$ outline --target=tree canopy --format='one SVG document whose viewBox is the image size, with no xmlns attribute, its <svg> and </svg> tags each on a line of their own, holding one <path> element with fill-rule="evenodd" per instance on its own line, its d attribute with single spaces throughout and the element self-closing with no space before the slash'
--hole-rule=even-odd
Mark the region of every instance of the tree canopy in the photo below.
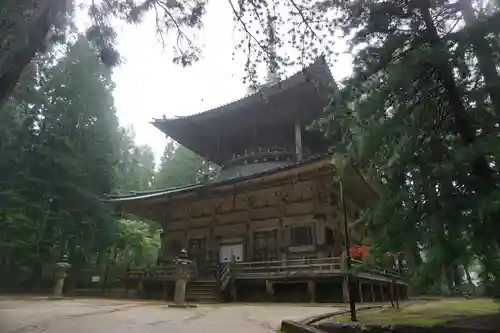
<svg viewBox="0 0 500 333">
<path fill-rule="evenodd" d="M 153 183 L 155 188 L 166 188 L 194 184 L 210 179 L 218 172 L 219 167 L 205 160 L 191 151 L 180 145 L 175 144 L 173 141 L 169 141 L 166 146 L 162 155 L 160 167 L 156 175 Z"/>
<path fill-rule="evenodd" d="M 113 258 L 121 258 L 132 247 L 135 252 L 128 257 L 134 264 L 143 265 L 153 259 L 150 252 L 156 252 L 159 244 L 158 232 L 146 222 L 121 220 L 109 205 L 102 201 L 102 194 L 116 191 L 150 186 L 154 169 L 151 149 L 134 146 L 133 137 L 118 125 L 112 94 L 114 84 L 110 77 L 111 71 L 95 57 L 95 51 L 84 36 L 76 36 L 76 41 L 67 45 L 60 45 L 57 52 L 39 57 L 27 68 L 0 118 L 0 169 L 2 176 L 0 182 L 0 223 L 2 230 L 0 237 L 0 266 L 2 271 L 11 273 L 0 277 L 0 287 L 12 289 L 34 287 L 50 279 L 54 263 L 60 260 L 65 253 L 73 266 L 71 276 L 76 278 L 92 267 L 99 274 L 99 268 Z"/>
<path fill-rule="evenodd" d="M 460 285 L 465 274 L 471 279 L 468 269 L 474 260 L 483 263 L 483 279 L 498 282 L 500 243 L 498 172 L 498 116 L 500 108 L 495 92 L 499 86 L 498 65 L 499 26 L 495 22 L 500 12 L 494 2 L 483 8 L 480 2 L 462 1 L 353 1 L 337 3 L 326 2 L 315 5 L 324 16 L 330 11 L 341 12 L 335 23 L 349 38 L 349 43 L 355 55 L 354 72 L 337 90 L 325 115 L 317 124 L 326 134 L 341 133 L 342 139 L 334 149 L 344 155 L 351 165 L 372 170 L 382 179 L 384 194 L 373 209 L 365 212 L 364 221 L 376 236 L 376 245 L 385 251 L 404 251 L 417 274 L 421 287 L 450 290 Z"/>
</svg>

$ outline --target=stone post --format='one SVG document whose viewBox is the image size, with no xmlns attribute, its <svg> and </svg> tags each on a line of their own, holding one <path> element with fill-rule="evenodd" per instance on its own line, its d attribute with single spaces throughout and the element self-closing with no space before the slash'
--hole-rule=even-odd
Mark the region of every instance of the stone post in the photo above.
<svg viewBox="0 0 500 333">
<path fill-rule="evenodd" d="M 53 291 L 52 298 L 62 298 L 63 291 L 65 279 L 67 275 L 67 273 L 68 269 L 72 266 L 68 263 L 63 261 L 61 262 L 56 263 L 55 272 L 55 285 Z"/>
<path fill-rule="evenodd" d="M 175 284 L 174 303 L 177 305 L 185 305 L 185 301 L 186 287 L 188 281 L 190 277 L 186 266 L 188 265 L 179 265 L 177 269 L 177 272 L 175 278 L 176 279 Z"/>
</svg>

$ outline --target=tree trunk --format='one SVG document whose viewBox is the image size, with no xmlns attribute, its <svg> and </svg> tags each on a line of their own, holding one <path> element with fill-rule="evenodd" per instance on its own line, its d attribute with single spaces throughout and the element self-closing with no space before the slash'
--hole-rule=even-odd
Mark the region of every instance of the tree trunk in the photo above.
<svg viewBox="0 0 500 333">
<path fill-rule="evenodd" d="M 448 61 L 448 55 L 440 38 L 430 12 L 430 1 L 415 1 L 421 12 L 426 29 L 427 38 L 430 44 L 433 48 L 441 53 L 437 55 L 439 62 L 436 68 L 439 79 L 442 83 L 450 105 L 455 124 L 456 130 L 465 146 L 473 144 L 476 140 L 476 130 L 473 125 L 471 117 L 468 114 L 453 75 L 453 70 Z M 490 194 L 495 188 L 495 182 L 492 170 L 487 161 L 483 153 L 478 152 L 472 164 L 472 169 L 474 174 L 477 178 L 476 184 L 477 190 L 486 195 Z"/>
<path fill-rule="evenodd" d="M 459 3 L 459 7 L 466 25 L 469 30 L 468 34 L 476 54 L 479 69 L 484 79 L 486 90 L 491 99 L 496 117 L 500 116 L 500 96 L 499 92 L 500 88 L 500 77 L 497 71 L 495 62 L 493 58 L 494 51 L 492 49 L 485 38 L 485 33 L 477 28 L 477 20 L 470 0 L 461 0 Z"/>
<path fill-rule="evenodd" d="M 36 12 L 29 22 L 22 23 L 29 27 L 20 30 L 19 23 L 11 22 L 14 30 L 23 31 L 27 30 L 29 34 L 22 36 L 17 36 L 13 45 L 9 45 L 7 51 L 4 51 L 0 60 L 0 112 L 16 85 L 24 69 L 32 60 L 43 45 L 52 25 L 56 13 L 56 9 L 62 0 L 40 0 L 36 8 L 33 8 Z M 7 10 L 13 16 L 13 11 L 18 10 L 23 10 L 22 4 L 16 3 L 9 6 Z"/>
<path fill-rule="evenodd" d="M 468 265 L 463 265 L 463 269 L 465 273 L 466 278 L 469 285 L 474 288 L 475 287 L 475 283 L 474 285 L 472 278 L 470 274 Z"/>
<path fill-rule="evenodd" d="M 448 63 L 449 55 L 445 48 L 434 24 L 430 11 L 430 0 L 414 1 L 421 13 L 426 29 L 427 38 L 431 46 L 438 51 L 435 68 L 437 72 L 439 81 L 441 81 L 451 109 L 457 133 L 458 133 L 464 146 L 471 146 L 476 140 L 476 131 L 471 118 L 468 114 L 463 100 L 454 78 L 453 71 L 453 67 Z M 471 183 L 481 198 L 489 197 L 497 186 L 495 178 L 493 176 L 493 170 L 487 161 L 484 153 L 476 148 L 476 154 L 471 164 Z M 498 229 L 499 213 L 493 213 L 485 218 L 485 225 L 493 230 Z M 500 232 L 494 232 L 493 241 L 500 246 Z"/>
<path fill-rule="evenodd" d="M 453 276 L 453 283 L 455 288 L 459 288 L 462 286 L 463 282 L 463 276 L 459 265 L 457 264 L 453 264 L 451 268 Z"/>
<path fill-rule="evenodd" d="M 452 288 L 451 286 L 451 282 L 449 278 L 448 270 L 444 262 L 443 262 L 441 266 L 441 282 L 439 287 L 441 292 L 446 295 L 450 295 L 451 293 Z"/>
</svg>

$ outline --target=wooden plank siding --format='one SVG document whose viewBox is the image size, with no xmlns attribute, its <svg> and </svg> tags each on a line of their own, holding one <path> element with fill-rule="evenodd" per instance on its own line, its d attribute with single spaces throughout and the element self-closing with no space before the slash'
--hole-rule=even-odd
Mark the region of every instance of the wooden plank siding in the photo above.
<svg viewBox="0 0 500 333">
<path fill-rule="evenodd" d="M 176 242 L 187 248 L 192 239 L 205 238 L 204 261 L 216 265 L 219 246 L 226 239 L 240 239 L 244 246 L 244 261 L 253 261 L 255 254 L 255 233 L 274 230 L 277 249 L 276 259 L 290 259 L 327 257 L 338 253 L 342 246 L 343 224 L 337 188 L 333 180 L 333 171 L 327 172 L 323 169 L 315 169 L 283 179 L 260 183 L 259 186 L 249 186 L 245 189 L 195 197 L 188 197 L 182 200 L 171 200 L 155 206 L 162 218 L 161 222 L 164 232 L 162 240 L 162 260 L 167 261 L 173 259 L 177 254 L 169 243 Z M 293 228 L 305 226 L 311 229 L 312 240 L 311 244 L 295 246 L 292 242 L 291 237 Z M 350 222 L 361 208 L 347 198 Z M 325 234 L 326 226 L 333 232 L 333 244 L 326 244 Z"/>
</svg>

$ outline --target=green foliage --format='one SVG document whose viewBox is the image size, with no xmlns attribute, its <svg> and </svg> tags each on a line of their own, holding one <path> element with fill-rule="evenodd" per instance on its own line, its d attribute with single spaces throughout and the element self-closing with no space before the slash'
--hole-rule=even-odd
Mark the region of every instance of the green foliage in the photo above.
<svg viewBox="0 0 500 333">
<path fill-rule="evenodd" d="M 160 246 L 160 233 L 159 229 L 150 227 L 152 225 L 142 221 L 132 220 L 118 220 L 118 229 L 117 240 L 115 248 L 115 263 L 127 266 L 129 265 L 135 267 L 148 267 L 155 264 Z"/>
<path fill-rule="evenodd" d="M 102 194 L 145 183 L 148 188 L 152 179 L 154 163 L 150 149 L 135 146 L 125 131 L 119 128 L 112 97 L 113 84 L 110 70 L 95 57 L 95 51 L 84 37 L 78 36 L 75 43 L 58 47 L 58 53 L 40 57 L 27 68 L 0 117 L 0 203 L 0 271 L 10 273 L 0 276 L 0 288 L 25 290 L 52 283 L 51 279 L 53 266 L 66 252 L 72 265 L 70 285 L 85 282 L 79 279 L 89 268 L 99 273 L 105 265 L 114 264 L 118 259 L 131 261 L 135 265 L 143 265 L 154 262 L 159 243 L 158 230 L 143 221 L 118 221 L 113 209 L 101 200 Z M 133 176 L 135 183 L 129 184 L 123 174 L 128 172 L 128 177 Z M 150 152 L 141 160 L 142 150 Z"/>
<path fill-rule="evenodd" d="M 111 79 L 111 71 L 95 57 L 95 50 L 84 36 L 76 36 L 75 43 L 58 45 L 56 52 L 39 57 L 25 71 L 11 98 L 0 115 L 0 172 L 3 176 L 0 180 L 0 270 L 11 274 L 0 276 L 0 288 L 12 291 L 51 286 L 53 265 L 66 253 L 72 266 L 68 280 L 68 287 L 91 286 L 91 276 L 102 275 L 106 285 L 124 274 L 127 267 L 147 267 L 155 264 L 160 246 L 160 227 L 152 221 L 141 221 L 132 216 L 118 218 L 112 207 L 101 200 L 103 194 L 152 189 L 153 184 L 166 187 L 196 183 L 216 171 L 214 167 L 185 148 L 172 145 L 168 146 L 159 173 L 155 172 L 155 157 L 150 147 L 135 145 L 133 128 L 119 128 L 112 95 L 114 84 Z"/>
<path fill-rule="evenodd" d="M 155 172 L 155 157 L 152 149 L 148 146 L 138 146 L 134 143 L 135 135 L 133 128 L 120 130 L 120 142 L 119 146 L 120 152 L 120 156 L 117 168 L 118 185 L 115 189 L 116 192 L 122 192 L 142 190 L 146 190 L 151 187 Z"/>
<path fill-rule="evenodd" d="M 468 270 L 474 260 L 479 260 L 484 268 L 483 283 L 493 286 L 499 279 L 498 268 L 500 237 L 497 199 L 500 193 L 498 186 L 498 116 L 500 107 L 492 93 L 500 82 L 498 72 L 498 35 L 500 27 L 494 21 L 500 14 L 500 10 L 493 5 L 487 12 L 464 0 L 454 5 L 448 1 L 392 1 L 378 2 L 352 0 L 337 3 L 327 2 L 315 5 L 325 18 L 334 11 L 341 13 L 334 22 L 346 35 L 355 54 L 354 72 L 335 93 L 326 114 L 317 124 L 328 135 L 340 134 L 342 139 L 334 149 L 345 155 L 349 165 L 376 172 L 383 182 L 383 196 L 374 207 L 363 215 L 365 223 L 375 237 L 373 245 L 382 253 L 386 251 L 404 251 L 414 277 L 414 284 L 420 291 L 450 292 L 471 278 Z"/>
<path fill-rule="evenodd" d="M 173 141 L 169 141 L 166 146 L 163 154 L 161 160 L 160 168 L 155 176 L 154 186 L 157 188 L 166 188 L 194 184 L 213 178 L 217 173 L 219 168 L 215 165 L 205 160 L 191 151 L 180 145 L 176 145 Z"/>
</svg>

